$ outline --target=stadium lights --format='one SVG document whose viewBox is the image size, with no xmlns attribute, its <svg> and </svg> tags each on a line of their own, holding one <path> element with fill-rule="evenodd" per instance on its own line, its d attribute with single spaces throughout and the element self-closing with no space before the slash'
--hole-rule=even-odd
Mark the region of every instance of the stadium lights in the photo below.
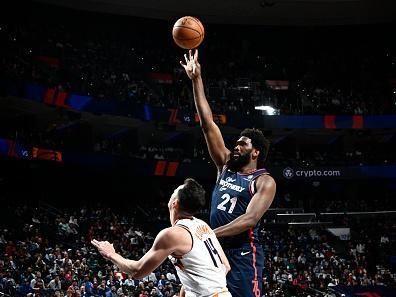
<svg viewBox="0 0 396 297">
<path fill-rule="evenodd" d="M 279 110 L 274 108 L 270 106 L 260 105 L 262 106 L 255 106 L 255 110 L 259 110 L 263 111 L 263 114 L 270 115 L 277 115 L 279 114 Z"/>
</svg>

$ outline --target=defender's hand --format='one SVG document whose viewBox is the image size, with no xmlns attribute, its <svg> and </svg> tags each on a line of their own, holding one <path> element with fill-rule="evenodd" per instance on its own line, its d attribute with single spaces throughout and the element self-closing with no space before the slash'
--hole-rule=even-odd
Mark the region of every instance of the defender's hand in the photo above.
<svg viewBox="0 0 396 297">
<path fill-rule="evenodd" d="M 107 241 L 98 241 L 94 239 L 90 242 L 98 249 L 99 252 L 104 258 L 109 259 L 110 259 L 113 254 L 115 254 L 115 250 L 113 246 L 113 244 L 111 244 Z"/>
</svg>

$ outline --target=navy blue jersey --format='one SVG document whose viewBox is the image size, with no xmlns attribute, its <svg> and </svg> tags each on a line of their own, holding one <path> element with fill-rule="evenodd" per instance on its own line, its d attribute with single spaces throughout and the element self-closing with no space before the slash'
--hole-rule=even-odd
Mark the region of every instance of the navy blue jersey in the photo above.
<svg viewBox="0 0 396 297">
<path fill-rule="evenodd" d="M 259 169 L 247 174 L 238 173 L 232 171 L 225 166 L 218 179 L 212 194 L 210 218 L 210 224 L 213 229 L 225 225 L 229 223 L 246 212 L 247 207 L 256 191 L 255 181 L 259 176 L 269 174 L 266 169 Z M 255 227 L 234 236 L 220 238 L 223 248 L 236 248 L 244 246 L 246 244 L 250 245 L 254 243 L 258 243 L 259 222 Z"/>
</svg>

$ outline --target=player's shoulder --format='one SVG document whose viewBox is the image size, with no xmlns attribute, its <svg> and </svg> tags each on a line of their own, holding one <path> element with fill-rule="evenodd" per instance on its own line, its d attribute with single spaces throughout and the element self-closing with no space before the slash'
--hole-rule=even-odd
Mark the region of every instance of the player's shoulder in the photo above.
<svg viewBox="0 0 396 297">
<path fill-rule="evenodd" d="M 179 241 L 182 237 L 187 235 L 188 234 L 186 229 L 182 228 L 179 226 L 175 225 L 164 229 L 159 232 L 156 238 L 157 243 L 158 242 L 164 242 L 172 244 Z"/>
<path fill-rule="evenodd" d="M 174 253 L 179 254 L 183 254 L 190 249 L 191 245 L 191 235 L 189 235 L 188 231 L 183 229 L 176 226 L 171 226 L 173 227 L 166 228 L 160 231 L 156 237 L 152 248 L 156 251 L 161 250 L 165 250 L 169 252 L 169 254 Z"/>
<path fill-rule="evenodd" d="M 270 175 L 269 171 L 265 168 L 257 168 L 254 172 L 255 174 L 262 175 Z"/>
<path fill-rule="evenodd" d="M 276 186 L 276 183 L 274 179 L 271 175 L 267 174 L 263 174 L 259 176 L 258 176 L 256 181 L 257 185 L 261 185 L 267 187 L 272 186 Z"/>
<path fill-rule="evenodd" d="M 188 229 L 182 225 L 176 224 L 176 225 L 166 228 L 162 230 L 158 233 L 157 237 L 166 237 L 171 238 L 180 234 L 180 233 L 184 233 L 183 229 Z"/>
</svg>

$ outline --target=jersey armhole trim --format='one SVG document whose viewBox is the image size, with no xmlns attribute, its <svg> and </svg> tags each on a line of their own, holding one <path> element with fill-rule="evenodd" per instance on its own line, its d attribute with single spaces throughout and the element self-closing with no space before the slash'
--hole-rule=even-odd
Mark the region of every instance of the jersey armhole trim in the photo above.
<svg viewBox="0 0 396 297">
<path fill-rule="evenodd" d="M 193 248 L 194 244 L 194 239 L 192 234 L 188 227 L 182 224 L 176 224 L 175 226 L 185 229 L 190 234 L 192 242 L 191 245 L 191 249 L 187 252 L 185 254 L 189 253 Z M 182 254 L 181 256 L 183 256 Z"/>
<path fill-rule="evenodd" d="M 227 165 L 223 165 L 222 169 L 220 171 L 218 168 L 217 173 L 216 183 L 220 181 L 219 180 L 222 175 L 227 169 L 228 168 Z"/>
<path fill-rule="evenodd" d="M 265 175 L 269 175 L 270 174 L 266 171 L 264 172 L 263 172 L 255 176 L 250 182 L 248 187 L 249 191 L 249 195 L 250 194 L 252 198 L 257 191 L 256 182 L 256 181 L 258 177 Z"/>
</svg>

